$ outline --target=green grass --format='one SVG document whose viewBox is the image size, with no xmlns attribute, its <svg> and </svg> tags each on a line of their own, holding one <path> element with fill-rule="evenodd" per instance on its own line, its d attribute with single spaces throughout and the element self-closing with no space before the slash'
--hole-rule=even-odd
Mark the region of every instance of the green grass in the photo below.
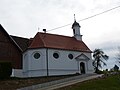
<svg viewBox="0 0 120 90">
<path fill-rule="evenodd" d="M 120 75 L 116 75 L 112 76 L 108 76 L 110 77 L 96 79 L 87 81 L 73 85 L 58 89 L 56 90 L 120 90 Z"/>
</svg>

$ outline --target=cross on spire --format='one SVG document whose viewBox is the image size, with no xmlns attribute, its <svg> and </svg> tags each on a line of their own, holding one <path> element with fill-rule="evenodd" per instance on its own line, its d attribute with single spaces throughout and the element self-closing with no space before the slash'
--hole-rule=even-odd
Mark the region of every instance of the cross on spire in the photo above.
<svg viewBox="0 0 120 90">
<path fill-rule="evenodd" d="M 76 21 L 75 14 L 74 15 L 74 23 Z"/>
</svg>

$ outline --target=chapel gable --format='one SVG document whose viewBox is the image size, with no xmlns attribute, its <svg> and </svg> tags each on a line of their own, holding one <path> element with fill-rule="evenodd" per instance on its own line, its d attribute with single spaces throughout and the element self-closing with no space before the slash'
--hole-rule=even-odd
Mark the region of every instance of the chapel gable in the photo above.
<svg viewBox="0 0 120 90">
<path fill-rule="evenodd" d="M 74 59 L 79 60 L 90 60 L 90 58 L 89 58 L 84 54 L 83 53 L 79 55 Z"/>
</svg>

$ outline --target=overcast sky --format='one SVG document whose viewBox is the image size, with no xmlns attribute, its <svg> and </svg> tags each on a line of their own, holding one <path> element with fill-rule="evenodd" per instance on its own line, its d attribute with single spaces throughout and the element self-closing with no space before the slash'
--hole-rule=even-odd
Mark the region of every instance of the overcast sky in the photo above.
<svg viewBox="0 0 120 90">
<path fill-rule="evenodd" d="M 76 21 L 77 21 L 102 12 L 120 5 L 120 0 L 0 0 L 0 23 L 6 30 L 10 35 L 12 35 L 29 38 L 34 37 L 34 36 L 38 31 L 41 32 L 43 28 L 50 30 L 64 25 L 71 24 L 66 27 L 58 29 L 48 32 L 49 33 L 64 35 L 69 36 L 73 36 L 73 32 L 71 28 L 71 26 L 74 21 L 74 13 L 76 16 Z M 110 60 L 108 62 L 108 67 L 113 67 L 115 62 L 116 62 L 115 57 L 116 54 L 118 49 L 117 48 L 120 44 L 120 7 L 116 9 L 111 11 L 100 15 L 93 18 L 89 19 L 79 22 L 81 26 L 81 31 L 80 31 L 83 36 L 83 40 L 88 46 L 92 51 L 96 48 L 98 48 L 103 49 L 103 50 L 106 54 L 110 56 Z"/>
</svg>

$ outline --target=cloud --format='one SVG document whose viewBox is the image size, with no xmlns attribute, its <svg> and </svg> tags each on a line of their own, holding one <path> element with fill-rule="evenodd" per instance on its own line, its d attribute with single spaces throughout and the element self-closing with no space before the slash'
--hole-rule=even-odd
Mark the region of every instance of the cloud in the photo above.
<svg viewBox="0 0 120 90">
<path fill-rule="evenodd" d="M 115 6 L 113 5 L 118 5 L 120 1 L 118 0 L 105 0 L 107 1 L 99 0 L 82 0 L 84 1 L 76 0 L 29 0 L 1 0 L 0 7 L 0 17 L 1 21 L 0 22 L 6 29 L 10 34 L 26 37 L 33 37 L 38 30 L 37 28 L 39 27 L 41 32 L 43 28 L 46 28 L 48 30 L 61 26 L 71 23 L 73 23 L 73 14 L 76 14 L 76 19 L 79 20 L 90 16 L 105 10 L 107 10 L 113 7 Z M 117 41 L 120 39 L 119 36 L 120 31 L 119 22 L 120 24 L 119 15 L 119 8 L 117 9 L 112 11 L 93 18 L 80 22 L 79 22 L 81 26 L 81 33 L 83 36 L 83 40 L 91 47 L 95 45 L 93 44 L 98 44 L 109 41 Z M 51 33 L 61 34 L 64 35 L 73 36 L 73 32 L 70 25 L 64 28 L 58 29 L 54 31 L 49 32 Z"/>
</svg>

